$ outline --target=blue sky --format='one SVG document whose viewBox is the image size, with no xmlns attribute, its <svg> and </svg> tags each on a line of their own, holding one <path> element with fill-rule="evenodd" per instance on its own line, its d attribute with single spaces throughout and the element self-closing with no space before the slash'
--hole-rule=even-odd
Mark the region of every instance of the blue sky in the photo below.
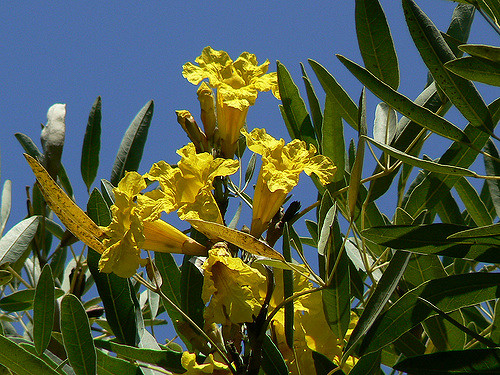
<svg viewBox="0 0 500 375">
<path fill-rule="evenodd" d="M 271 60 L 270 71 L 275 71 L 276 59 L 285 64 L 302 90 L 299 62 L 307 63 L 309 57 L 324 65 L 346 89 L 356 102 L 362 87 L 333 55 L 339 53 L 361 64 L 356 38 L 354 20 L 354 1 L 256 1 L 250 2 L 216 1 L 174 1 L 133 1 L 74 2 L 58 1 L 34 2 L 3 2 L 0 6 L 1 41 L 0 46 L 0 71 L 2 134 L 0 139 L 1 183 L 8 179 L 13 180 L 13 211 L 7 230 L 25 216 L 25 185 L 32 185 L 34 179 L 22 155 L 22 149 L 13 135 L 18 131 L 29 136 L 39 145 L 40 123 L 45 123 L 47 109 L 55 102 L 67 103 L 66 138 L 63 161 L 74 187 L 77 203 L 84 205 L 87 199 L 86 190 L 80 176 L 80 152 L 89 111 L 96 97 L 101 95 L 103 106 L 101 163 L 97 179 L 109 178 L 113 161 L 123 134 L 133 117 L 148 100 L 155 99 L 155 111 L 140 171 L 145 173 L 156 160 L 178 161 L 175 151 L 188 141 L 177 123 L 174 110 L 188 109 L 199 119 L 196 88 L 181 76 L 182 64 L 195 59 L 207 45 L 228 51 L 234 59 L 243 51 L 255 53 L 259 61 Z M 427 72 L 406 29 L 400 1 L 383 0 L 382 4 L 387 14 L 397 49 L 401 72 L 400 92 L 414 99 L 424 86 Z M 248 128 L 265 127 L 271 134 L 289 140 L 277 106 L 279 102 L 269 93 L 262 93 L 248 114 Z M 455 4 L 444 0 L 418 0 L 417 2 L 442 31 L 446 29 Z M 470 41 L 498 44 L 498 37 L 477 14 Z M 488 104 L 498 94 L 498 90 L 478 85 Z M 368 96 L 368 119 L 372 121 L 378 99 Z M 437 137 L 433 145 L 442 150 L 446 144 Z M 467 121 L 455 115 L 456 125 L 463 127 Z M 440 157 L 440 151 L 430 150 L 430 157 Z M 302 205 L 313 203 L 307 196 Z M 317 92 L 322 91 L 318 83 L 314 80 Z M 346 139 L 355 136 L 348 132 Z"/>
</svg>

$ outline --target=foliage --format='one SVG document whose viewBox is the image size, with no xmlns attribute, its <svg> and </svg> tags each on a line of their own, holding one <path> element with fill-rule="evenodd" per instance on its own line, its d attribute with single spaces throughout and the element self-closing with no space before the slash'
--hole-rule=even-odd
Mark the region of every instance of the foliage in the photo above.
<svg viewBox="0 0 500 375">
<path fill-rule="evenodd" d="M 301 65 L 306 94 L 304 98 L 286 67 L 278 61 L 276 72 L 268 73 L 269 62 L 258 65 L 255 55 L 245 52 L 234 62 L 226 52 L 206 47 L 195 62 L 184 64 L 183 75 L 198 88 L 202 129 L 189 111 L 177 111 L 177 120 L 192 142 L 178 150 L 179 160 L 155 163 L 145 175 L 137 173 L 155 106 L 151 100 L 138 113 L 126 131 L 107 180 L 91 191 L 97 175 L 101 145 L 101 100 L 99 96 L 91 109 L 82 149 L 81 175 L 90 197 L 85 208 L 78 207 L 60 157 L 64 141 L 66 105 L 52 105 L 42 135 L 42 151 L 27 135 L 15 134 L 37 179 L 29 194 L 28 215 L 0 238 L 1 328 L 0 343 L 2 372 L 17 374 L 256 374 L 260 373 L 379 374 L 389 369 L 415 374 L 500 373 L 500 276 L 498 272 L 500 236 L 500 166 L 494 130 L 500 118 L 500 98 L 487 105 L 472 81 L 499 86 L 500 56 L 499 47 L 466 44 L 475 10 L 479 11 L 499 34 L 500 9 L 496 0 L 461 1 L 446 32 L 439 31 L 413 0 L 402 0 L 408 30 L 432 77 L 415 101 L 401 94 L 398 58 L 384 12 L 377 0 L 356 0 L 356 29 L 364 67 L 339 54 L 338 59 L 364 86 L 357 104 L 320 62 L 308 61 L 326 97 L 323 107 L 305 67 Z M 256 104 L 258 91 L 273 91 L 292 141 L 277 140 L 263 129 L 246 129 L 246 113 Z M 288 201 L 302 171 L 310 175 L 316 190 L 303 199 L 311 205 L 301 210 L 299 201 Z M 429 136 L 451 140 L 451 145 L 436 161 L 420 154 Z M 0 235 L 5 229 L 12 204 L 10 181 L 4 183 L 0 213 Z M 165 324 L 172 324 L 178 339 L 162 344 L 158 337 Z M 444 117 L 452 106 L 469 122 L 465 127 Z M 242 203 L 253 209 L 249 228 L 240 223 Z M 178 229 L 162 219 L 176 211 L 184 228 Z M 382 101 L 376 108 L 366 108 L 367 89 Z M 484 158 L 486 176 L 470 169 L 478 157 Z M 387 213 L 380 204 L 392 194 L 397 208 Z M 367 175 L 365 161 L 371 153 L 377 161 L 374 171 Z M 347 124 L 359 134 L 346 148 Z M 367 116 L 374 112 L 373 138 L 368 135 Z M 256 176 L 258 156 L 263 160 Z M 309 235 L 298 235 L 306 227 Z"/>
</svg>

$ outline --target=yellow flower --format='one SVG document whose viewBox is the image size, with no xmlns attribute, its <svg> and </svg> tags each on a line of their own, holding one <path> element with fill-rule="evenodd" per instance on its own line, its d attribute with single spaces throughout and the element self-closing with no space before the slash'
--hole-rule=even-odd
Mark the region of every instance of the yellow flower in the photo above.
<svg viewBox="0 0 500 375">
<path fill-rule="evenodd" d="M 312 354 L 313 350 L 324 355 L 339 366 L 342 354 L 342 350 L 348 339 L 358 318 L 353 312 L 351 316 L 351 323 L 345 338 L 339 338 L 330 330 L 324 314 L 321 292 L 315 292 L 302 296 L 294 301 L 294 346 L 291 350 L 286 342 L 284 327 L 284 310 L 282 309 L 276 314 L 272 321 L 272 335 L 278 348 L 286 361 L 291 374 L 301 374 L 316 373 Z M 283 271 L 275 269 L 274 273 L 276 285 L 271 302 L 271 309 L 283 300 Z M 313 285 L 303 276 L 294 272 L 294 291 L 313 289 Z M 342 366 L 342 370 L 346 373 L 354 366 L 356 359 L 350 356 L 347 363 Z"/>
<path fill-rule="evenodd" d="M 253 321 L 253 316 L 257 316 L 261 307 L 262 302 L 265 298 L 266 288 L 261 286 L 266 284 L 266 278 L 256 269 L 246 264 L 239 258 L 233 258 L 229 253 L 226 247 L 222 246 L 214 246 L 209 252 L 209 256 L 203 265 L 204 273 L 204 280 L 202 298 L 206 303 L 210 302 L 204 313 L 206 322 L 211 323 L 217 323 L 226 325 L 231 323 L 235 324 Z"/>
<path fill-rule="evenodd" d="M 190 375 L 201 375 L 205 374 L 220 375 L 231 375 L 231 371 L 225 363 L 215 360 L 213 354 L 209 354 L 201 365 L 196 362 L 196 353 L 183 352 L 181 359 L 181 364 L 187 371 L 183 374 Z"/>
<path fill-rule="evenodd" d="M 251 228 L 251 234 L 258 237 L 266 230 L 270 221 L 284 202 L 288 193 L 298 184 L 299 176 L 302 171 L 309 175 L 313 173 L 317 176 L 322 184 L 326 184 L 332 181 L 336 168 L 328 157 L 321 155 L 316 155 L 316 148 L 312 145 L 307 146 L 305 142 L 295 139 L 286 145 L 283 139 L 278 140 L 267 134 L 264 129 L 254 129 L 250 134 L 243 129 L 242 132 L 246 138 L 248 148 L 255 153 L 262 155 L 262 166 L 258 178 L 253 199 L 253 214 Z"/>
<path fill-rule="evenodd" d="M 189 62 L 183 66 L 183 75 L 190 83 L 197 84 L 207 77 L 211 86 L 217 89 L 217 117 L 218 127 L 222 143 L 222 150 L 225 157 L 232 158 L 234 154 L 240 131 L 244 124 L 249 107 L 254 104 L 259 91 L 271 91 L 279 99 L 277 79 L 277 73 L 266 74 L 269 66 L 269 60 L 258 66 L 256 55 L 244 51 L 234 62 L 225 51 L 217 51 L 208 46 L 204 48 L 201 55 L 195 59 L 196 65 Z"/>
<path fill-rule="evenodd" d="M 141 249 L 163 252 L 171 252 L 195 255 L 206 255 L 206 248 L 165 222 L 151 216 L 147 216 L 140 203 L 145 198 L 139 193 L 146 188 L 145 178 L 136 172 L 128 172 L 113 191 L 115 195 L 115 203 L 111 208 L 113 216 L 112 221 L 107 227 L 100 227 L 108 237 L 102 241 L 105 249 L 101 256 L 99 263 L 100 272 L 113 272 L 121 277 L 130 277 L 135 273 L 138 267 L 146 265 L 146 260 L 140 257 Z"/>
<path fill-rule="evenodd" d="M 162 161 L 154 164 L 150 171 L 144 177 L 152 181 L 159 181 L 160 189 L 146 193 L 144 199 L 140 201 L 146 212 L 154 218 L 159 218 L 162 212 L 171 212 L 178 209 L 178 215 L 182 220 L 191 219 L 200 219 L 213 222 L 222 223 L 222 217 L 211 191 L 213 187 L 212 183 L 217 176 L 225 176 L 235 173 L 239 166 L 237 161 L 215 158 L 210 153 L 202 153 L 196 154 L 195 146 L 191 143 L 176 152 L 182 157 L 176 169 Z"/>
</svg>

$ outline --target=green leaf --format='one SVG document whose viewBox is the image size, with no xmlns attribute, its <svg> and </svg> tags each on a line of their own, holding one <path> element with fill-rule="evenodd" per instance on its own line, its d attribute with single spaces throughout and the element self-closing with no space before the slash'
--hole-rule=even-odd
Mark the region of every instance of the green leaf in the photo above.
<svg viewBox="0 0 500 375">
<path fill-rule="evenodd" d="M 106 318 L 114 334 L 119 341 L 131 345 L 135 345 L 137 336 L 136 317 L 136 313 L 131 294 L 133 292 L 127 279 L 121 278 L 112 273 L 101 273 L 98 268 L 98 264 L 100 256 L 96 251 L 89 249 L 87 256 L 88 265 L 96 284 L 99 295 L 102 300 L 106 314 Z M 100 226 L 107 226 L 111 221 L 111 214 L 108 207 L 101 194 L 95 188 L 89 199 L 87 206 L 87 211 L 90 217 Z"/>
<path fill-rule="evenodd" d="M 380 373 L 381 356 L 381 352 L 379 351 L 362 356 L 356 363 L 349 373 L 351 375 L 376 375 Z"/>
<path fill-rule="evenodd" d="M 121 142 L 113 167 L 110 180 L 112 185 L 117 186 L 119 182 L 124 176 L 126 171 L 135 171 L 138 169 L 142 156 L 150 124 L 152 119 L 154 107 L 154 103 L 151 99 L 138 113 L 128 128 Z"/>
<path fill-rule="evenodd" d="M 63 297 L 61 304 L 61 331 L 63 338 L 64 345 L 70 364 L 77 375 L 90 375 L 97 374 L 97 362 L 96 351 L 90 329 L 89 321 L 84 308 L 79 299 L 71 294 L 69 294 Z"/>
<path fill-rule="evenodd" d="M 460 232 L 453 233 L 448 236 L 448 239 L 454 239 L 458 240 L 463 239 L 463 240 L 470 239 L 475 239 L 476 241 L 480 240 L 480 237 L 489 237 L 500 236 L 500 223 L 490 225 L 476 228 L 468 229 L 463 228 Z"/>
<path fill-rule="evenodd" d="M 345 353 L 350 353 L 357 343 L 364 338 L 367 333 L 371 328 L 387 303 L 398 284 L 404 272 L 410 258 L 410 253 L 397 251 L 393 256 L 387 268 L 379 281 L 375 290 L 368 301 L 363 312 L 350 336 L 348 343 L 344 350 Z M 383 347 L 380 345 L 379 349 Z"/>
<path fill-rule="evenodd" d="M 383 10 L 378 0 L 356 0 L 355 13 L 356 30 L 359 48 L 366 68 L 378 78 L 396 90 L 399 85 L 399 71 L 398 60 L 388 23 Z"/>
<path fill-rule="evenodd" d="M 363 137 L 369 141 L 380 149 L 392 156 L 408 164 L 430 171 L 443 174 L 461 176 L 473 177 L 477 177 L 476 173 L 465 168 L 463 168 L 441 164 L 426 160 L 423 160 L 418 158 L 402 152 L 389 146 L 382 144 L 368 137 Z"/>
<path fill-rule="evenodd" d="M 485 152 L 494 157 L 492 158 L 484 155 L 484 163 L 486 175 L 491 176 L 500 176 L 500 162 L 493 158 L 498 158 L 499 158 L 499 154 L 497 149 L 494 143 L 489 139 L 486 143 L 484 150 Z M 500 216 L 500 181 L 496 180 L 488 179 L 486 182 L 490 195 L 492 202 L 496 212 L 497 216 Z"/>
<path fill-rule="evenodd" d="M 35 289 L 22 289 L 24 290 L 19 290 L 7 296 L 0 299 L 0 308 L 6 312 L 23 311 L 27 310 L 32 309 L 35 293 Z M 60 289 L 56 289 L 56 298 L 60 297 L 65 293 Z"/>
<path fill-rule="evenodd" d="M 0 237 L 1 237 L 5 229 L 6 224 L 10 215 L 11 210 L 12 192 L 12 184 L 11 180 L 5 180 L 2 190 L 1 204 L 0 213 Z"/>
<path fill-rule="evenodd" d="M 497 300 L 495 304 L 494 313 L 494 318 L 491 326 L 491 330 L 490 339 L 494 342 L 498 344 L 500 344 L 500 300 Z"/>
<path fill-rule="evenodd" d="M 0 364 L 8 368 L 17 375 L 31 375 L 35 374 L 40 375 L 58 375 L 58 373 L 42 360 L 36 356 L 30 353 L 19 345 L 2 335 L 0 335 Z"/>
<path fill-rule="evenodd" d="M 466 243 L 457 238 L 458 233 L 464 233 L 468 236 L 476 236 L 474 232 L 464 231 L 467 227 L 451 224 L 437 223 L 435 224 L 410 226 L 404 225 L 399 225 L 380 227 L 374 227 L 367 229 L 362 232 L 362 236 L 368 241 L 393 248 L 427 255 L 432 254 L 451 257 L 467 259 L 489 263 L 496 263 L 500 262 L 500 254 L 497 250 L 497 245 L 493 245 Z"/>
<path fill-rule="evenodd" d="M 315 132 L 316 138 L 321 145 L 322 139 L 323 115 L 321 109 L 318 98 L 315 91 L 313 86 L 302 63 L 300 63 L 301 69 L 303 75 L 303 79 L 306 90 L 312 120 Z M 320 153 L 323 150 L 320 148 Z"/>
<path fill-rule="evenodd" d="M 101 191 L 104 198 L 108 206 L 112 206 L 115 202 L 115 198 L 113 190 L 115 187 L 108 181 L 104 179 L 101 179 Z"/>
<path fill-rule="evenodd" d="M 4 264 L 8 262 L 13 263 L 20 258 L 28 247 L 35 235 L 37 231 L 39 223 L 39 216 L 33 216 L 21 221 L 8 231 L 0 240 L 0 264 Z"/>
<path fill-rule="evenodd" d="M 182 352 L 178 352 L 171 350 L 158 350 L 143 348 L 138 348 L 100 339 L 96 339 L 95 342 L 96 347 L 101 348 L 105 350 L 114 352 L 123 357 L 159 366 L 169 371 L 172 371 L 176 373 L 183 373 L 185 370 L 181 363 Z"/>
<path fill-rule="evenodd" d="M 426 129 L 449 139 L 459 142 L 469 144 L 469 139 L 464 132 L 443 117 L 437 115 L 428 109 L 417 105 L 408 98 L 394 90 L 389 86 L 377 78 L 366 69 L 340 55 L 336 55 L 339 59 L 351 72 L 362 83 L 375 95 L 390 106 L 411 120 L 416 122 Z"/>
<path fill-rule="evenodd" d="M 366 112 L 366 94 L 365 89 L 363 87 L 359 102 L 358 125 L 359 123 L 358 141 L 355 160 L 351 170 L 351 174 L 349 182 L 348 195 L 348 204 L 350 219 L 354 219 L 355 210 L 358 198 L 361 182 L 364 159 L 365 141 L 364 137 L 367 133 Z"/>
<path fill-rule="evenodd" d="M 493 62 L 483 59 L 482 59 L 469 56 L 450 61 L 445 64 L 445 68 L 449 70 L 453 73 L 465 79 L 476 81 L 495 86 L 500 86 L 500 62 Z"/>
<path fill-rule="evenodd" d="M 419 296 L 435 305 L 446 313 L 462 308 L 498 298 L 500 294 L 499 286 L 500 280 L 500 274 L 488 273 L 468 273 L 470 274 L 454 275 L 438 279 L 430 280 L 411 290 L 404 295 L 379 317 L 364 337 L 360 349 L 360 353 L 368 353 L 376 351 L 392 342 L 409 330 L 429 317 L 436 315 L 435 311 L 422 302 L 417 301 Z"/>
<path fill-rule="evenodd" d="M 333 374 L 344 375 L 344 373 L 339 367 L 339 366 L 332 362 L 329 358 L 322 354 L 318 352 L 313 350 L 312 353 L 312 357 L 314 362 L 314 366 L 316 371 L 316 375 L 324 375 Z"/>
<path fill-rule="evenodd" d="M 291 350 L 294 346 L 294 318 L 295 314 L 294 307 L 294 302 L 293 300 L 285 304 L 284 309 L 284 327 L 286 343 Z M 292 296 L 294 292 L 294 275 L 292 270 L 283 270 L 283 298 L 286 299 Z M 286 262 L 292 262 L 291 248 L 290 245 L 291 240 L 290 236 L 288 223 L 285 223 L 283 233 L 283 240 L 282 251 Z"/>
<path fill-rule="evenodd" d="M 284 375 L 288 375 L 289 373 L 287 366 L 281 353 L 269 336 L 265 335 L 262 345 L 262 368 L 266 374 L 271 375 L 271 374 Z"/>
<path fill-rule="evenodd" d="M 408 27 L 413 40 L 423 60 L 439 86 L 450 100 L 472 125 L 486 130 L 491 132 L 493 125 L 491 116 L 487 107 L 479 93 L 471 82 L 452 73 L 444 67 L 445 63 L 454 59 L 455 56 L 444 40 L 439 31 L 429 18 L 420 9 L 413 0 L 403 0 L 403 7 Z"/>
<path fill-rule="evenodd" d="M 411 215 L 415 217 L 421 212 L 426 209 L 431 210 L 437 203 L 443 194 L 449 191 L 460 177 L 452 175 L 442 175 L 433 173 L 429 173 L 415 188 L 404 206 L 405 210 Z M 486 133 L 469 124 L 463 131 L 471 141 L 474 149 L 457 142 L 452 144 L 439 160 L 440 164 L 446 164 L 466 168 L 472 164 L 479 153 L 475 150 L 482 149 L 489 137 Z M 493 123 L 496 124 L 500 117 L 500 99 L 498 99 L 488 106 L 493 116 Z"/>
<path fill-rule="evenodd" d="M 53 278 L 51 268 L 47 263 L 43 268 L 39 278 L 34 297 L 33 306 L 33 339 L 37 354 L 41 355 L 45 350 L 47 348 L 50 341 L 54 322 L 55 306 L 55 287 Z"/>
<path fill-rule="evenodd" d="M 203 276 L 198 268 L 192 263 L 190 261 L 191 256 L 184 256 L 181 268 L 180 290 L 181 292 L 181 308 L 199 327 L 203 327 L 204 318 L 203 317 L 203 313 L 205 305 L 202 299 Z"/>
<path fill-rule="evenodd" d="M 466 44 L 459 47 L 462 51 L 476 57 L 482 58 L 488 60 L 492 62 L 500 62 L 500 47 L 486 45 L 474 44 Z"/>
<path fill-rule="evenodd" d="M 155 263 L 161 276 L 162 280 L 161 290 L 169 299 L 179 307 L 181 306 L 180 281 L 181 277 L 181 273 L 171 253 L 167 253 L 155 252 Z M 164 306 L 172 322 L 184 320 L 181 314 L 167 303 L 165 301 Z"/>
<path fill-rule="evenodd" d="M 461 178 L 457 180 L 454 186 L 455 189 L 459 195 L 461 200 L 477 226 L 484 226 L 492 224 L 492 219 L 489 213 L 487 208 L 479 196 L 479 195 L 475 189 L 466 178 Z"/>
<path fill-rule="evenodd" d="M 323 304 L 323 308 L 326 320 L 330 328 L 336 337 L 340 338 L 344 337 L 348 329 L 350 321 L 350 284 L 349 259 L 345 249 L 341 251 L 343 242 L 337 215 L 336 204 L 328 211 L 321 232 L 320 243 L 324 243 L 325 248 L 320 250 L 325 255 L 326 270 L 326 274 L 330 275 L 336 262 L 339 262 L 328 287 L 321 291 Z M 318 253 L 320 249 L 318 245 Z"/>
<path fill-rule="evenodd" d="M 138 367 L 129 361 L 115 357 L 109 355 L 100 350 L 97 350 L 97 369 L 99 375 L 138 375 Z"/>
<path fill-rule="evenodd" d="M 440 352 L 403 359 L 394 366 L 394 369 L 405 372 L 417 375 L 448 374 L 467 374 L 471 373 L 478 374 L 491 374 L 500 372 L 500 349 L 470 349 L 466 350 Z"/>
<path fill-rule="evenodd" d="M 312 144 L 317 148 L 318 148 L 314 129 L 308 112 L 304 102 L 300 95 L 298 88 L 292 79 L 290 74 L 284 65 L 278 61 L 277 66 L 278 82 L 280 95 L 284 111 L 290 125 L 293 130 L 293 134 L 289 134 L 292 138 L 296 138 L 304 141 L 308 144 Z"/>
<path fill-rule="evenodd" d="M 101 97 L 98 96 L 93 105 L 90 112 L 87 125 L 83 143 L 81 159 L 81 173 L 83 180 L 87 187 L 87 191 L 90 191 L 90 187 L 96 177 L 99 164 L 100 141 L 101 131 Z"/>
<path fill-rule="evenodd" d="M 340 114 L 340 108 L 338 107 L 338 103 L 330 94 L 326 94 L 325 105 L 322 128 L 321 141 L 321 146 L 322 154 L 329 157 L 337 167 L 333 182 L 343 181 L 344 179 L 345 160 L 346 156 L 344 136 L 344 130 L 342 118 Z"/>
<path fill-rule="evenodd" d="M 390 145 L 394 136 L 396 131 L 397 121 L 397 116 L 396 111 L 387 105 L 386 103 L 382 102 L 377 105 L 375 113 L 375 118 L 374 122 L 373 135 L 374 140 L 378 142 L 383 144 Z"/>
<path fill-rule="evenodd" d="M 313 60 L 309 59 L 308 61 L 315 73 L 326 94 L 331 96 L 331 100 L 336 101 L 341 116 L 345 119 L 348 124 L 356 130 L 358 130 L 358 109 L 354 101 L 349 96 L 332 75 L 320 64 Z"/>
<path fill-rule="evenodd" d="M 457 5 L 453 12 L 452 19 L 449 26 L 447 31 L 447 35 L 451 37 L 460 44 L 466 43 L 469 37 L 470 32 L 472 24 L 474 19 L 475 7 L 469 4 L 457 4 Z M 456 57 L 461 57 L 463 53 L 458 46 L 453 46 L 449 45 Z"/>
</svg>

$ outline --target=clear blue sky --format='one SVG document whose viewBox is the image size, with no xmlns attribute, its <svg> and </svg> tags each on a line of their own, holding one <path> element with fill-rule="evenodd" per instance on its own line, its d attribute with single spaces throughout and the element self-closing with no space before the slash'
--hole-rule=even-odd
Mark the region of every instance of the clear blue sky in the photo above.
<svg viewBox="0 0 500 375">
<path fill-rule="evenodd" d="M 80 152 L 89 111 L 95 98 L 100 94 L 103 105 L 101 163 L 97 178 L 109 178 L 113 161 L 123 133 L 139 109 L 150 99 L 155 99 L 155 111 L 140 172 L 146 172 L 154 161 L 163 159 L 174 162 L 178 159 L 174 151 L 186 143 L 187 139 L 176 122 L 174 109 L 188 109 L 199 119 L 196 87 L 182 77 L 181 72 L 184 63 L 195 59 L 207 45 L 228 51 L 234 59 L 243 51 L 255 53 L 261 63 L 268 58 L 271 62 L 270 71 L 275 71 L 275 60 L 281 60 L 303 90 L 299 64 L 313 58 L 328 68 L 356 102 L 362 86 L 334 57 L 335 52 L 361 63 L 356 38 L 354 20 L 354 1 L 172 1 L 92 1 L 80 2 L 52 1 L 36 2 L 30 1 L 2 2 L 0 6 L 0 83 L 2 98 L 0 105 L 2 133 L 0 138 L 1 184 L 7 179 L 13 180 L 13 211 L 7 230 L 25 216 L 25 185 L 32 185 L 34 178 L 22 155 L 22 149 L 14 137 L 16 131 L 30 136 L 39 146 L 40 123 L 45 123 L 47 109 L 55 102 L 67 103 L 66 138 L 63 161 L 74 187 L 77 202 L 83 206 L 88 198 L 80 174 Z M 400 1 L 383 0 L 382 4 L 387 14 L 397 49 L 401 72 L 400 92 L 414 99 L 424 86 L 427 72 L 411 40 L 405 24 Z M 271 134 L 289 139 L 279 113 L 277 100 L 269 93 L 262 93 L 248 114 L 248 128 L 266 127 Z M 417 2 L 441 30 L 446 30 L 455 4 L 444 0 L 418 0 Z M 470 41 L 498 44 L 498 38 L 477 14 Z M 498 90 L 478 85 L 488 103 L 498 95 Z M 378 99 L 368 96 L 369 122 L 372 118 Z M 466 121 L 456 116 L 458 126 L 463 127 Z M 441 153 L 431 149 L 429 155 L 437 158 Z M 318 94 L 323 91 L 314 80 Z M 370 173 L 373 167 L 367 167 L 365 172 Z M 355 135 L 347 133 L 346 140 Z"/>
</svg>

